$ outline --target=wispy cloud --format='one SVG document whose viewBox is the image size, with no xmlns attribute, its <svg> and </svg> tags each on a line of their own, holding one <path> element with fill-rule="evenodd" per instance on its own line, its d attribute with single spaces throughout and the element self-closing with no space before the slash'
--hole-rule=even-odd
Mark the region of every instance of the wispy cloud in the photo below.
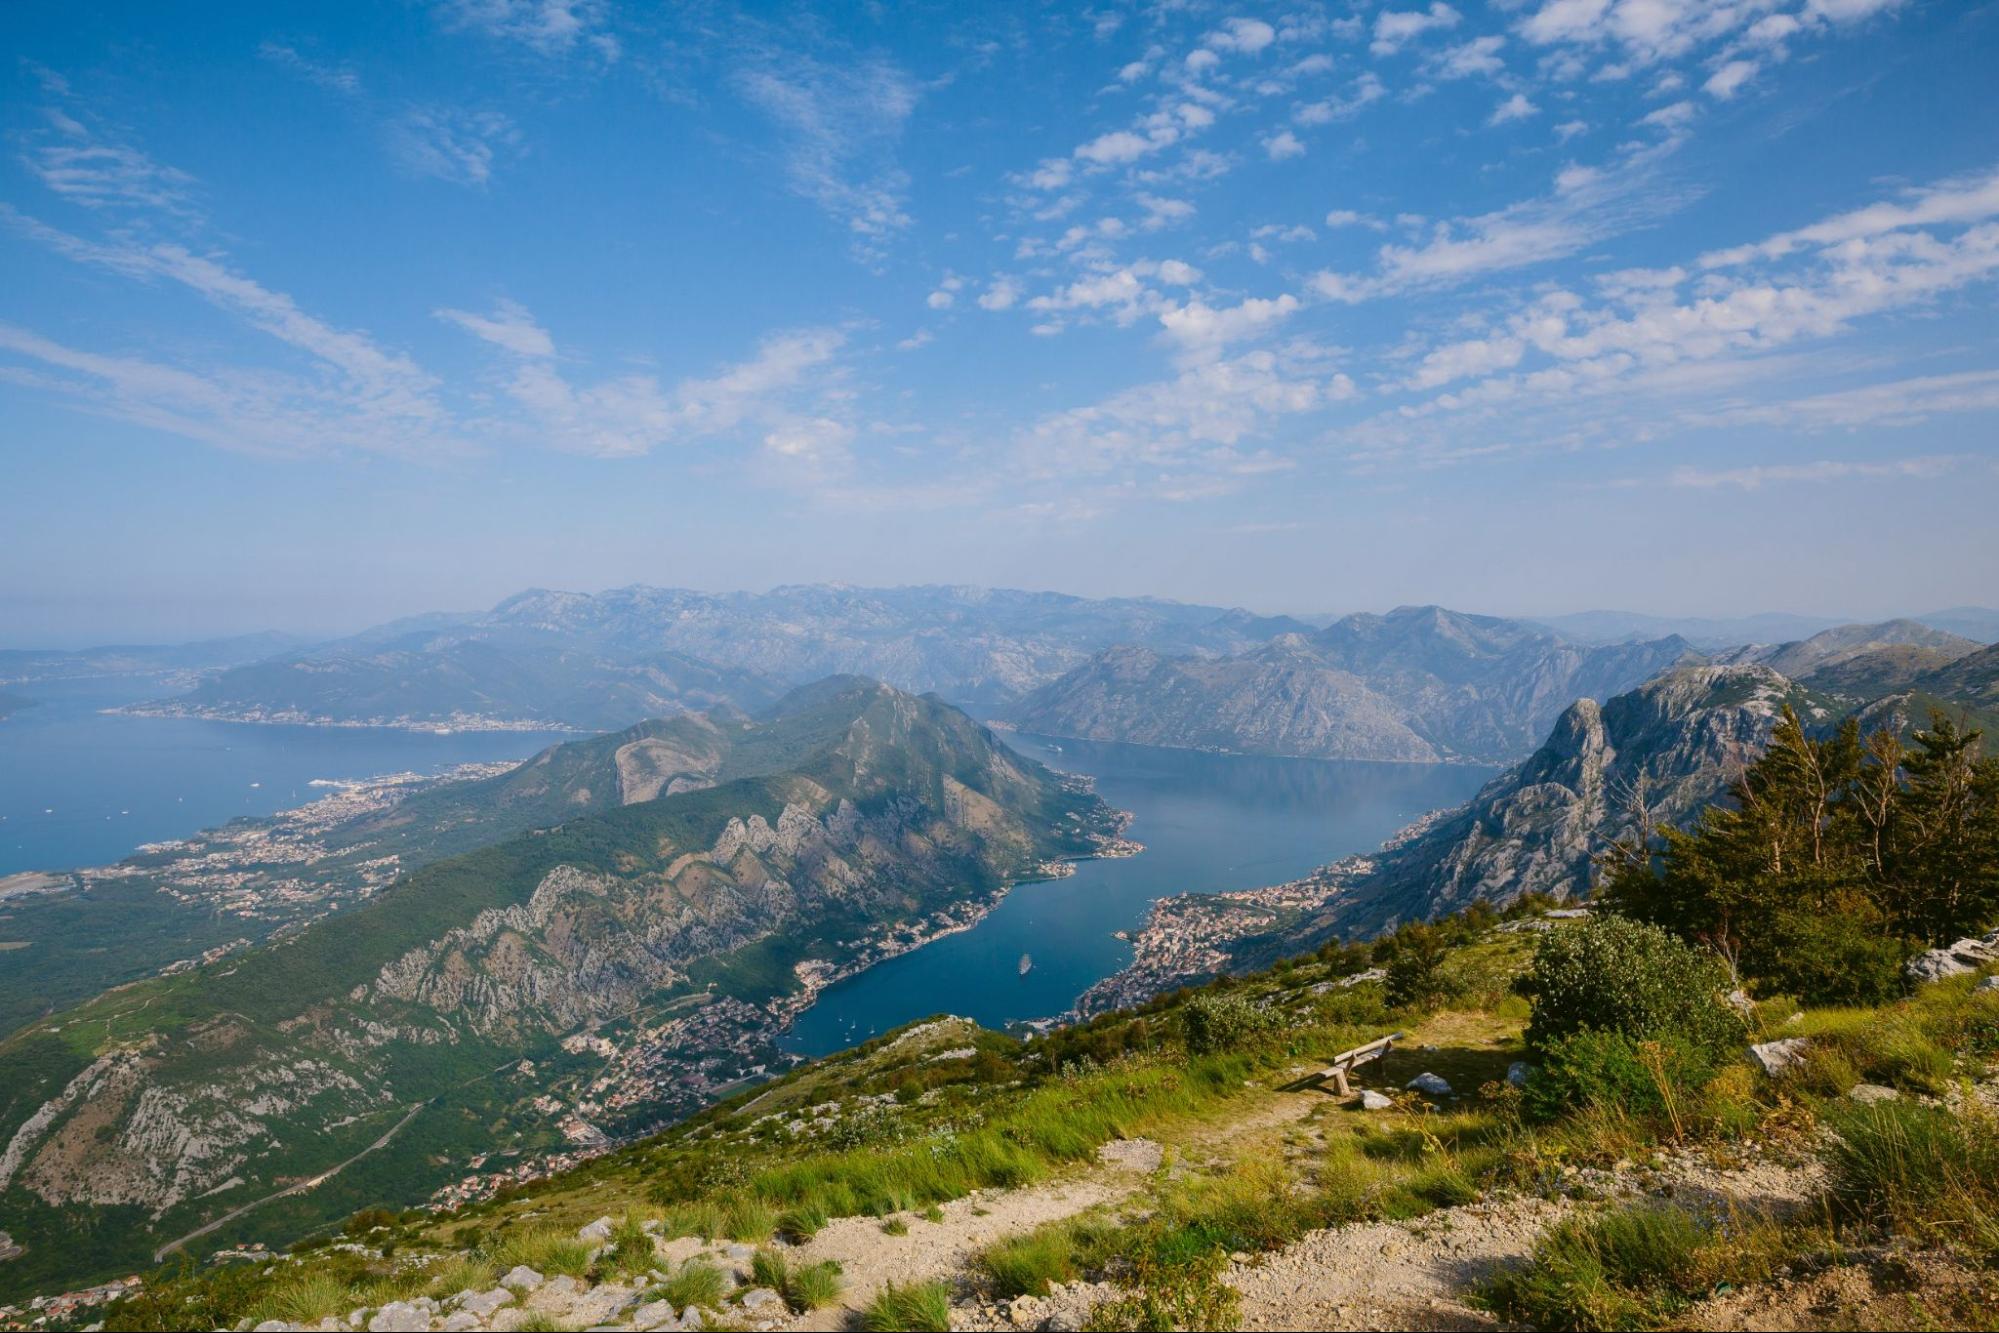
<svg viewBox="0 0 1999 1333">
<path fill-rule="evenodd" d="M 1855 479 L 1904 479 L 1931 480 L 1946 474 L 1967 461 L 1963 456 L 1927 456 L 1883 461 L 1818 460 L 1799 464 L 1769 464 L 1717 470 L 1681 466 L 1668 475 L 1667 484 L 1676 488 L 1711 489 L 1730 488 L 1751 491 L 1765 487 L 1795 484 L 1818 484 Z"/>
<path fill-rule="evenodd" d="M 854 234 L 856 250 L 866 257 L 879 257 L 887 240 L 911 224 L 905 205 L 909 179 L 896 160 L 895 147 L 920 98 L 917 83 L 897 66 L 883 58 L 831 65 L 801 55 L 770 53 L 739 73 L 737 83 L 744 97 L 778 127 L 784 142 L 779 163 L 787 188 L 815 204 Z"/>
<path fill-rule="evenodd" d="M 609 30 L 609 6 L 599 0 L 444 0 L 436 6 L 447 27 L 476 32 L 498 41 L 518 45 L 545 57 L 562 56 L 581 51 L 608 62 L 619 58 L 622 48 L 619 38 Z"/>
</svg>

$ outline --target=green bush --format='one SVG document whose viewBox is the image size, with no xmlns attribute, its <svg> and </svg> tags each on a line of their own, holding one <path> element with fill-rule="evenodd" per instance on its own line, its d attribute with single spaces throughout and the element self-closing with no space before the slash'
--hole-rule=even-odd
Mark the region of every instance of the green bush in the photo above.
<svg viewBox="0 0 1999 1333">
<path fill-rule="evenodd" d="M 1597 1107 L 1646 1116 L 1673 1116 L 1680 1113 L 1691 1096 L 1715 1074 L 1713 1055 L 1673 1035 L 1644 1042 L 1621 1033 L 1586 1029 L 1546 1041 L 1541 1049 L 1541 1063 L 1529 1080 L 1523 1100 L 1527 1111 L 1539 1119 L 1551 1119 L 1574 1108 Z"/>
<path fill-rule="evenodd" d="M 1544 1059 L 1556 1042 L 1586 1030 L 1614 1034 L 1640 1041 L 1670 1038 L 1691 1050 L 1717 1055 L 1743 1040 L 1744 1022 L 1723 1000 L 1730 978 L 1719 961 L 1653 926 L 1608 915 L 1553 930 L 1542 939 L 1522 988 L 1533 999 L 1533 1016 L 1526 1034 L 1529 1046 Z"/>
<path fill-rule="evenodd" d="M 1450 932 L 1440 926 L 1409 925 L 1396 933 L 1394 951 L 1386 965 L 1385 992 L 1389 1004 L 1396 1007 L 1433 1008 L 1462 994 L 1463 985 L 1444 968 L 1451 953 Z"/>
<path fill-rule="evenodd" d="M 1892 932 L 1886 919 L 1861 895 L 1850 893 L 1824 910 L 1787 911 L 1774 915 L 1767 931 L 1767 945 L 1758 952 L 1766 960 L 1760 970 L 1759 987 L 1768 992 L 1794 995 L 1813 1005 L 1882 1005 L 1900 996 L 1905 988 L 1903 966 L 1917 946 Z"/>
<path fill-rule="evenodd" d="M 1188 1050 L 1195 1055 L 1238 1051 L 1275 1028 L 1276 1018 L 1243 998 L 1230 995 L 1200 995 L 1189 1000 L 1183 1008 L 1183 1023 Z"/>
</svg>

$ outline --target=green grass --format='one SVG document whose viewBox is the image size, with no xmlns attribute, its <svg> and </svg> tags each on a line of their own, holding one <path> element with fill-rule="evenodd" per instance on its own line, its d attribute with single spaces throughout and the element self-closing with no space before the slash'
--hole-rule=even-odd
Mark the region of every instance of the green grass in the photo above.
<svg viewBox="0 0 1999 1333">
<path fill-rule="evenodd" d="M 1485 1299 L 1500 1316 L 1546 1329 L 1616 1330 L 1653 1328 L 1686 1303 L 1681 1285 L 1692 1271 L 1694 1258 L 1709 1238 L 1709 1229 L 1691 1213 L 1678 1207 L 1647 1204 L 1586 1218 L 1572 1218 L 1556 1225 L 1538 1244 L 1526 1268 L 1503 1273 L 1486 1288 Z"/>
<path fill-rule="evenodd" d="M 492 1253 L 492 1263 L 502 1273 L 518 1266 L 526 1266 L 546 1276 L 565 1275 L 582 1278 L 590 1268 L 590 1246 L 562 1229 L 546 1226 L 531 1226 L 505 1234 Z"/>
<path fill-rule="evenodd" d="M 806 1265 L 793 1265 L 785 1255 L 771 1249 L 760 1249 L 752 1256 L 752 1281 L 778 1292 L 795 1314 L 800 1314 L 837 1301 L 843 1286 L 838 1265 L 828 1260 Z"/>
<path fill-rule="evenodd" d="M 713 1265 L 690 1259 L 683 1263 L 673 1275 L 647 1292 L 646 1300 L 665 1300 L 677 1309 L 693 1306 L 711 1308 L 720 1307 L 726 1292 L 723 1272 Z"/>
<path fill-rule="evenodd" d="M 899 1286 L 891 1281 L 862 1312 L 861 1327 L 871 1333 L 946 1333 L 950 1328 L 950 1291 L 943 1282 L 931 1281 Z"/>
<path fill-rule="evenodd" d="M 329 1316 L 344 1315 L 359 1303 L 349 1284 L 327 1271 L 309 1271 L 290 1275 L 275 1286 L 263 1305 L 267 1317 L 295 1324 L 315 1323 Z"/>
<path fill-rule="evenodd" d="M 1831 1177 L 1830 1196 L 1839 1213 L 1856 1222 L 1948 1242 L 1966 1240 L 1985 1248 L 1999 1232 L 1999 1126 L 1986 1114 L 1959 1115 L 1937 1108 L 1902 1101 L 1842 1111 L 1831 1122 L 1837 1137 L 1825 1156 Z"/>
</svg>

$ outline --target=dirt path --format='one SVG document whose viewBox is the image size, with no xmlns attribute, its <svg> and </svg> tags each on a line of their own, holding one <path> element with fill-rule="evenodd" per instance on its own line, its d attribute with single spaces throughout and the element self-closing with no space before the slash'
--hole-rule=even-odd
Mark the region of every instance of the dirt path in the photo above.
<svg viewBox="0 0 1999 1333">
<path fill-rule="evenodd" d="M 1352 1328 L 1403 1329 L 1478 1329 L 1494 1327 L 1493 1319 L 1464 1305 L 1462 1296 L 1500 1266 L 1525 1260 L 1540 1236 L 1569 1206 L 1532 1199 L 1451 1208 L 1408 1223 L 1358 1224 L 1316 1233 L 1259 1260 L 1234 1264 L 1224 1279 L 1242 1293 L 1242 1329 Z"/>
<path fill-rule="evenodd" d="M 814 1312 L 793 1326 L 800 1329 L 832 1330 L 849 1327 L 852 1313 L 865 1307 L 885 1284 L 944 1279 L 955 1283 L 969 1274 L 979 1251 L 999 1240 L 1134 1197 L 1163 1159 L 1161 1145 L 1145 1139 L 1127 1139 L 1103 1145 L 1097 1164 L 1068 1178 L 1021 1190 L 980 1192 L 941 1206 L 942 1221 L 930 1222 L 914 1214 L 898 1215 L 909 1231 L 899 1236 L 883 1231 L 883 1218 L 845 1218 L 834 1220 L 790 1254 L 796 1262 L 838 1261 L 845 1281 L 841 1305 Z M 1326 1100 L 1322 1094 L 1281 1094 L 1241 1119 L 1196 1130 L 1175 1151 L 1177 1156 L 1239 1148 L 1246 1138 L 1299 1121 Z"/>
</svg>

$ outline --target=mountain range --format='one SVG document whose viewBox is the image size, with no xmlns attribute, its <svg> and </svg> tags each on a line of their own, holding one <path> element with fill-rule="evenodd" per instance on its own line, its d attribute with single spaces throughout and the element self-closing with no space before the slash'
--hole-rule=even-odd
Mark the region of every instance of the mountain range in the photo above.
<svg viewBox="0 0 1999 1333">
<path fill-rule="evenodd" d="M 431 726 L 558 726 L 589 730 L 620 726 L 674 707 L 706 708 L 724 699 L 750 712 L 786 688 L 831 674 L 858 673 L 916 692 L 937 691 L 964 707 L 991 710 L 1119 642 L 1170 652 L 1231 653 L 1308 626 L 1304 621 L 1152 599 L 1088 599 L 1057 594 L 953 587 L 870 589 L 828 586 L 781 587 L 764 594 L 717 594 L 636 586 L 593 595 L 530 589 L 478 614 L 423 616 L 382 626 L 342 640 L 220 671 L 191 692 L 139 710 L 227 719 Z"/>
<path fill-rule="evenodd" d="M 1433 762 L 1453 760 L 1502 761 L 1525 753 L 1575 698 L 1619 693 L 1674 663 L 1697 656 L 1691 643 L 1676 636 L 1642 643 L 1581 646 L 1537 625 L 1426 606 L 1349 616 L 1310 634 L 1288 634 L 1244 655 L 1220 658 L 1168 657 L 1140 649 L 1114 648 L 1024 698 L 1007 715 L 1024 730 L 1060 736 L 1303 757 Z"/>
<path fill-rule="evenodd" d="M 431 841 L 483 819 L 483 835 L 526 823 L 528 830 L 421 866 L 368 899 L 263 947 L 116 990 L 18 1031 L 0 1050 L 0 1211 L 27 1252 L 0 1271 L 15 1292 L 145 1260 L 149 1254 L 357 1156 L 367 1158 L 322 1188 L 280 1197 L 259 1212 L 264 1225 L 299 1230 L 375 1196 L 415 1202 L 489 1155 L 544 1151 L 633 1131 L 685 1112 L 775 1062 L 774 1033 L 816 989 L 848 971 L 975 919 L 1012 881 L 1060 873 L 1062 859 L 1094 853 L 1120 825 L 1088 790 L 1006 750 L 980 725 L 943 702 L 842 676 L 794 691 L 757 718 L 682 716 L 551 751 L 490 782 L 440 790 L 372 821 L 383 849 L 405 836 Z"/>
</svg>

